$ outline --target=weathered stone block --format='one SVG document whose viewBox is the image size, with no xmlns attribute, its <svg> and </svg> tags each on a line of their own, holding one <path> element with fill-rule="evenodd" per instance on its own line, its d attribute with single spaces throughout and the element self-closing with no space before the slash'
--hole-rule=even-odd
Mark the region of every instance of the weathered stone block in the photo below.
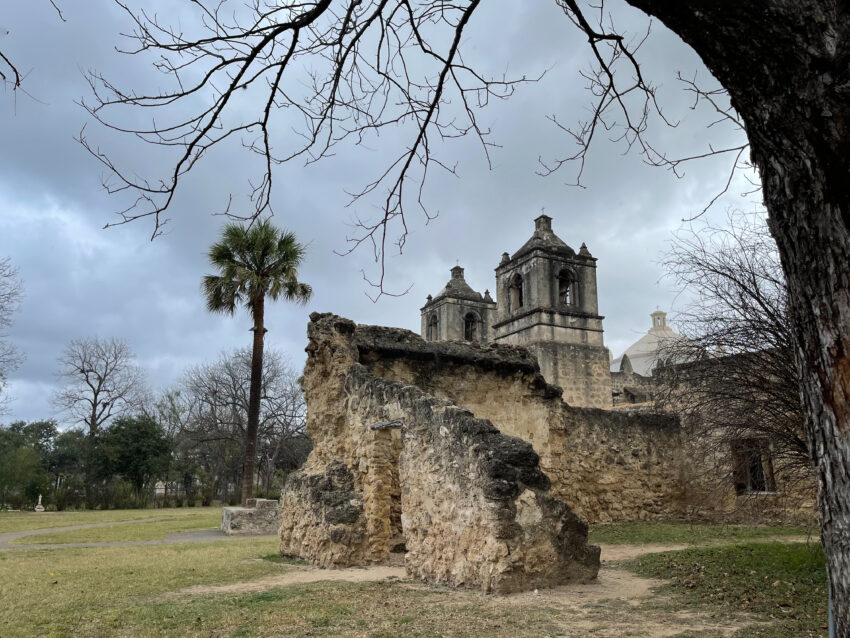
<svg viewBox="0 0 850 638">
<path fill-rule="evenodd" d="M 224 533 L 230 535 L 268 535 L 277 534 L 279 530 L 279 516 L 278 501 L 271 499 L 248 499 L 245 507 L 227 507 L 222 510 L 222 519 L 221 528 Z"/>
</svg>

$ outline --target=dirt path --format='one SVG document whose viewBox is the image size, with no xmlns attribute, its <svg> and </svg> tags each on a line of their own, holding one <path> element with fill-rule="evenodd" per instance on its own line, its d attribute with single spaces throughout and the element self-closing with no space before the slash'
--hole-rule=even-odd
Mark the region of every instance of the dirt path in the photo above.
<svg viewBox="0 0 850 638">
<path fill-rule="evenodd" d="M 777 536 L 773 537 L 763 537 L 751 539 L 743 539 L 739 541 L 721 541 L 708 543 L 690 544 L 658 544 L 654 543 L 634 544 L 598 544 L 601 548 L 601 557 L 603 561 L 613 561 L 630 560 L 645 554 L 675 551 L 698 547 L 709 547 L 721 544 L 725 545 L 749 543 L 754 542 L 760 543 L 775 542 L 791 543 L 808 542 L 819 542 L 816 538 L 804 536 Z"/>
<path fill-rule="evenodd" d="M 406 578 L 405 567 L 373 566 L 364 568 L 330 569 L 322 569 L 311 567 L 304 567 L 256 580 L 222 585 L 197 585 L 168 594 L 167 597 L 183 595 L 227 594 L 258 592 L 281 587 L 325 581 L 338 581 L 355 583 L 366 582 L 374 582 L 395 579 L 401 580 Z"/>
<path fill-rule="evenodd" d="M 486 595 L 472 591 L 458 591 L 453 593 L 452 605 L 473 605 L 492 609 L 495 617 L 507 607 L 515 608 L 516 613 L 533 613 L 543 609 L 553 612 L 553 620 L 563 629 L 563 635 L 572 637 L 617 638 L 630 637 L 663 638 L 689 632 L 721 637 L 729 636 L 756 620 L 740 614 L 722 617 L 712 614 L 674 608 L 653 592 L 663 581 L 640 577 L 611 563 L 651 553 L 680 550 L 696 546 L 683 544 L 643 544 L 639 545 L 602 545 L 602 567 L 596 580 L 592 583 L 569 585 L 544 590 L 507 595 Z M 171 599 L 187 596 L 252 593 L 278 588 L 324 581 L 358 583 L 397 580 L 401 596 L 405 590 L 421 590 L 430 587 L 417 581 L 408 581 L 403 567 L 374 566 L 365 568 L 335 569 L 321 569 L 313 567 L 293 567 L 283 573 L 254 580 L 222 585 L 199 585 L 164 594 L 162 598 Z M 809 540 L 804 537 L 776 537 L 760 539 L 756 542 L 799 542 Z"/>
<path fill-rule="evenodd" d="M 167 518 L 150 518 L 135 520 L 99 523 L 10 532 L 0 534 L 0 551 L 86 547 L 123 547 L 180 543 L 193 543 L 243 540 L 247 538 L 273 538 L 273 536 L 228 536 L 219 529 L 212 528 L 171 533 L 162 539 L 139 541 L 113 541 L 45 544 L 10 544 L 20 538 L 45 534 L 128 524 L 154 522 L 171 519 Z"/>
<path fill-rule="evenodd" d="M 91 529 L 116 525 L 122 525 L 142 523 L 156 522 L 169 519 L 161 517 L 154 517 L 143 519 L 86 524 L 58 527 L 50 527 L 12 532 L 0 533 L 0 549 L 7 549 L 4 546 L 20 538 L 24 537 L 47 534 L 58 532 L 74 531 L 85 529 Z M 24 546 L 14 546 L 14 548 L 19 548 Z"/>
<path fill-rule="evenodd" d="M 496 618 L 509 606 L 516 614 L 537 613 L 543 608 L 553 613 L 553 619 L 564 632 L 557 634 L 571 637 L 618 638 L 628 637 L 663 638 L 680 634 L 685 631 L 706 632 L 712 636 L 730 636 L 747 623 L 730 619 L 726 620 L 682 610 L 646 610 L 638 607 L 641 603 L 652 598 L 654 589 L 663 581 L 639 577 L 625 570 L 604 565 L 594 583 L 569 585 L 539 591 L 505 595 L 486 595 L 478 592 L 460 590 L 453 593 L 450 603 L 441 596 L 433 613 L 443 613 L 446 605 L 487 607 Z M 406 580 L 405 569 L 398 567 L 375 566 L 364 568 L 336 569 L 321 569 L 310 567 L 299 567 L 281 574 L 233 584 L 195 586 L 165 594 L 159 599 L 171 599 L 192 596 L 254 593 L 277 588 L 327 581 L 357 583 L 398 580 L 399 595 L 403 596 L 405 590 L 421 590 L 430 587 L 420 582 Z M 638 546 L 619 546 L 635 557 L 643 553 Z"/>
</svg>

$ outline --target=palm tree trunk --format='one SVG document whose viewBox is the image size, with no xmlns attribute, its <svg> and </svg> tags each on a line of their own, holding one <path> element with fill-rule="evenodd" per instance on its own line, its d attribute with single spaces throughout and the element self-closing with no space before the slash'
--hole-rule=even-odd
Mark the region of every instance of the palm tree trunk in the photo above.
<svg viewBox="0 0 850 638">
<path fill-rule="evenodd" d="M 245 455 L 243 469 L 241 499 L 243 506 L 251 498 L 253 489 L 257 438 L 262 382 L 264 335 L 264 295 L 254 301 L 252 311 L 254 322 L 253 333 L 253 342 L 248 413 L 245 443 Z"/>
</svg>

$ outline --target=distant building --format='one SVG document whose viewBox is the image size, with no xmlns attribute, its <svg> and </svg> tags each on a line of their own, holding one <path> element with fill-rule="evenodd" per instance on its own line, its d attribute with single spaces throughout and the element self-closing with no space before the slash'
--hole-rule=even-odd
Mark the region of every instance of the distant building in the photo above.
<svg viewBox="0 0 850 638">
<path fill-rule="evenodd" d="M 611 367 L 611 372 L 633 372 L 642 376 L 651 377 L 655 368 L 660 364 L 668 363 L 664 358 L 665 349 L 684 339 L 667 325 L 665 312 L 659 310 L 651 313 L 652 324 L 648 332 L 626 350 L 623 355 L 613 360 Z"/>
</svg>

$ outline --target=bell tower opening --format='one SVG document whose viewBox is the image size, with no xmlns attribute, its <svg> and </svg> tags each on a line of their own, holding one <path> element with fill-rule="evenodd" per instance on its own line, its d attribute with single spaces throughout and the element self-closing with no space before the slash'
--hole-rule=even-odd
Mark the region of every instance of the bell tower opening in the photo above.
<svg viewBox="0 0 850 638">
<path fill-rule="evenodd" d="M 429 341 L 435 341 L 439 340 L 439 321 L 436 313 L 431 315 L 428 321 L 427 328 L 427 335 L 426 339 Z"/>
<path fill-rule="evenodd" d="M 510 300 L 510 311 L 515 312 L 524 306 L 523 290 L 523 281 L 520 274 L 516 272 L 510 280 L 509 298 Z"/>
<path fill-rule="evenodd" d="M 477 316 L 475 313 L 471 312 L 465 315 L 464 320 L 464 339 L 467 341 L 478 341 L 478 325 L 479 321 Z"/>
<path fill-rule="evenodd" d="M 569 270 L 564 269 L 559 272 L 557 279 L 558 287 L 558 303 L 565 305 L 572 305 L 576 303 L 575 286 L 575 278 Z"/>
</svg>

